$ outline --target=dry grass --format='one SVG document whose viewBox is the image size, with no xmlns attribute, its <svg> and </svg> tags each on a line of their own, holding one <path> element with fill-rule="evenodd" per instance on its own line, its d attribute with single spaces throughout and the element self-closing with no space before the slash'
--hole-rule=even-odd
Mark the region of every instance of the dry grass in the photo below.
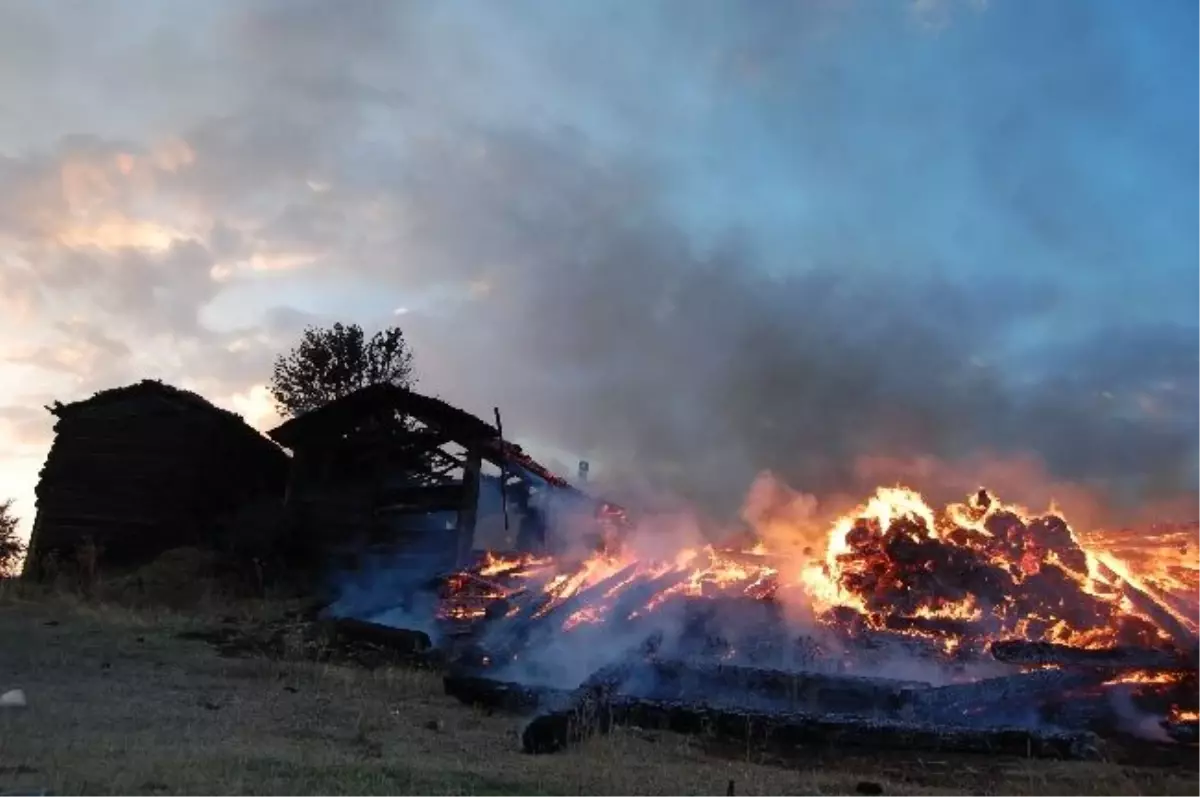
<svg viewBox="0 0 1200 797">
<path fill-rule="evenodd" d="M 175 635 L 204 621 L 192 615 L 85 603 L 60 596 L 24 595 L 11 588 L 0 597 L 0 691 L 21 687 L 30 701 L 26 709 L 0 709 L 0 792 L 104 793 L 679 794 L 724 794 L 731 779 L 738 794 L 853 794 L 858 781 L 876 781 L 889 794 L 1196 794 L 1197 773 L 1097 765 L 948 757 L 823 756 L 797 770 L 759 764 L 744 750 L 734 758 L 710 755 L 695 738 L 623 730 L 566 755 L 533 757 L 518 752 L 515 720 L 465 708 L 441 694 L 440 678 L 432 673 L 393 669 L 369 671 L 301 662 L 221 659 L 204 643 L 180 641 Z"/>
</svg>

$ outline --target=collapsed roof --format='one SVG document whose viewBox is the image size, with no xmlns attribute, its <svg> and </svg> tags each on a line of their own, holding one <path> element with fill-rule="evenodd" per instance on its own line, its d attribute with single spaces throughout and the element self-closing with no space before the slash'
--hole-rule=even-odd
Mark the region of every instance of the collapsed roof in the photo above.
<svg viewBox="0 0 1200 797">
<path fill-rule="evenodd" d="M 404 415 L 418 420 L 431 431 L 430 446 L 451 443 L 478 449 L 483 459 L 503 469 L 518 467 L 557 488 L 585 495 L 524 452 L 520 446 L 502 439 L 498 428 L 440 399 L 423 395 L 393 384 L 379 384 L 366 387 L 317 409 L 291 419 L 269 432 L 268 436 L 281 445 L 293 449 L 315 441 L 337 439 L 350 432 L 364 419 L 379 416 L 384 413 Z"/>
</svg>

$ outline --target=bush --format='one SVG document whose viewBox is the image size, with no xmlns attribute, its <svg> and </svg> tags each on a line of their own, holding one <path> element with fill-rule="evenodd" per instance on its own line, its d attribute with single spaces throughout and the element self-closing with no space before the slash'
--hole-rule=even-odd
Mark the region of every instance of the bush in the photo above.
<svg viewBox="0 0 1200 797">
<path fill-rule="evenodd" d="M 16 575 L 26 552 L 26 544 L 17 534 L 18 519 L 12 511 L 12 499 L 0 503 L 0 577 Z"/>
</svg>

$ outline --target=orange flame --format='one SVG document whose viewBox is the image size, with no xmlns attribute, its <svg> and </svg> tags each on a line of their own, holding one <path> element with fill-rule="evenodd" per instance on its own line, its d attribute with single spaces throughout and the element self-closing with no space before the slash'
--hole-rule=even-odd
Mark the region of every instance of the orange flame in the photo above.
<svg viewBox="0 0 1200 797">
<path fill-rule="evenodd" d="M 1164 644 L 1172 637 L 1162 623 L 1169 621 L 1196 632 L 1198 563 L 1184 559 L 1188 544 L 1169 536 L 1179 553 L 1166 557 L 1144 556 L 1131 563 L 1113 550 L 1134 540 L 1109 532 L 1080 536 L 1057 514 L 1036 515 L 1021 507 L 1001 503 L 983 490 L 936 513 L 913 489 L 881 486 L 866 502 L 830 523 L 821 550 L 770 550 L 762 540 L 747 550 L 705 548 L 680 550 L 672 561 L 639 561 L 630 554 L 606 550 L 574 565 L 544 557 L 488 555 L 472 573 L 497 585 L 474 589 L 474 597 L 496 599 L 530 589 L 543 596 L 534 616 L 547 616 L 563 603 L 602 583 L 614 582 L 560 619 L 563 629 L 605 620 L 637 586 L 662 578 L 667 585 L 631 609 L 627 618 L 652 612 L 674 597 L 740 596 L 801 604 L 822 623 L 844 623 L 852 616 L 864 627 L 936 639 L 949 651 L 967 642 L 980 646 L 996 639 L 1025 638 L 1093 648 L 1121 643 Z M 787 534 L 787 517 L 771 516 L 772 540 Z M 460 606 L 445 617 L 482 617 L 483 609 Z M 811 529 L 796 523 L 797 538 L 812 539 Z M 456 581 L 452 593 L 465 589 Z M 1129 595 L 1145 598 L 1137 604 Z"/>
</svg>

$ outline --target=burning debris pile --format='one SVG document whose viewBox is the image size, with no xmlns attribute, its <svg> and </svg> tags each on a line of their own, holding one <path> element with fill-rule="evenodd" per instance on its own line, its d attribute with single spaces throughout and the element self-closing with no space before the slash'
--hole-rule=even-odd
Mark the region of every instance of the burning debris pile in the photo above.
<svg viewBox="0 0 1200 797">
<path fill-rule="evenodd" d="M 670 561 L 650 560 L 613 546 L 576 561 L 490 554 L 445 580 L 439 612 L 445 627 L 467 636 L 445 688 L 459 699 L 535 716 L 523 733 L 529 752 L 551 751 L 617 723 L 706 732 L 768 747 L 816 743 L 1010 752 L 1058 757 L 1096 757 L 1111 740 L 1194 746 L 1197 734 L 1197 636 L 1196 563 L 1186 547 L 1133 567 L 1098 547 L 1086 546 L 1058 514 L 1035 515 L 1001 503 L 984 491 L 937 514 L 913 491 L 887 487 L 835 523 L 820 547 L 793 551 L 699 549 L 682 551 Z"/>
</svg>

